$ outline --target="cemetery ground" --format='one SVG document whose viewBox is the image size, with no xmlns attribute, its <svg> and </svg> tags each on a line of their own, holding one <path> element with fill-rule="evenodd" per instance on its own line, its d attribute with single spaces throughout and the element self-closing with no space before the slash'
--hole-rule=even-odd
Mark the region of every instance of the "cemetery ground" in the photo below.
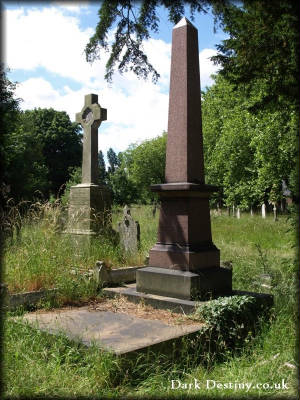
<svg viewBox="0 0 300 400">
<path fill-rule="evenodd" d="M 134 396 L 159 397 L 194 396 L 215 398 L 286 397 L 296 396 L 297 386 L 296 328 L 297 312 L 297 299 L 295 251 L 295 229 L 293 217 L 281 214 L 275 223 L 271 215 L 264 219 L 259 215 L 251 216 L 243 212 L 241 220 L 224 215 L 212 214 L 212 230 L 214 243 L 221 251 L 221 260 L 230 262 L 233 267 L 233 289 L 257 292 L 268 292 L 274 294 L 274 306 L 269 317 L 260 321 L 260 328 L 256 333 L 249 331 L 240 341 L 236 330 L 236 348 L 227 348 L 229 330 L 224 321 L 220 324 L 219 335 L 214 347 L 213 338 L 200 359 L 184 345 L 179 355 L 148 354 L 129 359 L 121 359 L 94 346 L 87 348 L 66 338 L 62 335 L 54 336 L 7 318 L 4 325 L 4 378 L 6 396 L 58 396 L 66 398 L 74 396 L 86 396 L 98 398 Z M 43 301 L 38 307 L 49 309 L 66 305 L 88 304 L 102 299 L 101 290 L 97 291 L 96 285 L 83 273 L 94 266 L 96 260 L 102 260 L 112 267 L 143 265 L 148 252 L 156 240 L 158 213 L 153 218 L 151 206 L 136 206 L 131 208 L 133 218 L 139 221 L 141 228 L 141 242 L 138 254 L 125 256 L 112 234 L 103 234 L 96 245 L 92 243 L 90 250 L 86 248 L 79 252 L 70 241 L 70 236 L 60 233 L 60 209 L 48 203 L 31 206 L 28 216 L 20 218 L 16 208 L 12 207 L 10 223 L 15 232 L 7 239 L 4 253 L 5 281 L 11 294 L 44 288 L 58 288 L 57 298 Z M 261 285 L 261 274 L 272 276 L 271 289 L 265 290 Z M 122 219 L 122 209 L 113 208 L 113 228 Z M 262 385 L 241 391 L 234 385 L 248 382 Z M 228 307 L 238 312 L 239 303 L 233 301 Z M 6 316 L 22 315 L 25 311 L 20 309 Z M 215 305 L 216 316 L 221 308 L 220 302 Z M 203 321 L 201 314 L 193 318 Z M 230 382 L 233 386 L 228 388 Z"/>
</svg>

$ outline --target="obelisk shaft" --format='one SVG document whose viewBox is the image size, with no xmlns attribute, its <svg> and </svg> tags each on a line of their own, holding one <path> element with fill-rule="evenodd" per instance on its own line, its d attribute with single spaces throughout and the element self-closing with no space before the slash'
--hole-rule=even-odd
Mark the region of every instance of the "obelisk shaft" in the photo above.
<svg viewBox="0 0 300 400">
<path fill-rule="evenodd" d="M 204 183 L 203 141 L 202 136 L 201 111 L 200 82 L 199 63 L 198 40 L 197 29 L 187 20 L 183 18 L 184 24 L 180 23 L 173 28 L 172 41 L 171 73 L 170 84 L 168 134 L 166 160 L 166 183 L 181 182 Z"/>
<path fill-rule="evenodd" d="M 219 265 L 219 252 L 212 242 L 209 202 L 210 193 L 217 188 L 205 185 L 204 176 L 203 145 L 201 119 L 201 97 L 197 29 L 184 17 L 173 29 L 170 86 L 168 135 L 166 157 L 166 183 L 161 185 L 152 185 L 151 189 L 159 193 L 161 204 L 157 243 L 150 251 L 149 265 L 162 268 L 196 271 L 208 267 L 214 267 Z"/>
<path fill-rule="evenodd" d="M 218 293 L 230 293 L 232 288 L 232 278 L 231 271 L 220 267 L 220 253 L 212 241 L 209 202 L 209 195 L 217 188 L 205 184 L 204 177 L 203 143 L 201 121 L 201 107 L 199 63 L 197 29 L 184 17 L 173 29 L 168 134 L 166 158 L 166 183 L 162 184 L 151 185 L 151 189 L 159 194 L 161 203 L 157 242 L 149 252 L 149 266 L 138 270 L 136 274 L 136 286 L 137 292 L 188 300 L 208 298 Z"/>
</svg>

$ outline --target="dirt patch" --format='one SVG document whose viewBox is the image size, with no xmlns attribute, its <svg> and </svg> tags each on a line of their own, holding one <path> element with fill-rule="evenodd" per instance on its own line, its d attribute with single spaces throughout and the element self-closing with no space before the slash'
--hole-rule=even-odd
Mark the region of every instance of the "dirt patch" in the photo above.
<svg viewBox="0 0 300 400">
<path fill-rule="evenodd" d="M 140 303 L 136 304 L 129 301 L 123 296 L 119 296 L 112 299 L 104 299 L 101 301 L 94 302 L 89 304 L 88 307 L 90 310 L 105 311 L 109 311 L 119 313 L 123 313 L 135 316 L 135 317 L 139 318 L 155 320 L 159 320 L 169 325 L 179 325 L 183 324 L 188 325 L 199 324 L 199 320 L 193 319 L 191 315 L 179 314 L 168 310 L 156 309 L 149 305 L 145 305 L 142 301 Z"/>
<path fill-rule="evenodd" d="M 149 305 L 144 304 L 143 301 L 137 304 L 129 301 L 122 295 L 112 299 L 106 298 L 94 300 L 80 304 L 64 306 L 47 311 L 44 309 L 39 309 L 34 312 L 38 314 L 41 313 L 63 312 L 62 311 L 81 308 L 87 309 L 91 311 L 108 311 L 118 313 L 122 313 L 139 318 L 153 320 L 159 320 L 171 326 L 180 325 L 192 325 L 202 323 L 199 320 L 193 319 L 192 315 L 180 314 L 167 310 L 157 309 Z"/>
</svg>

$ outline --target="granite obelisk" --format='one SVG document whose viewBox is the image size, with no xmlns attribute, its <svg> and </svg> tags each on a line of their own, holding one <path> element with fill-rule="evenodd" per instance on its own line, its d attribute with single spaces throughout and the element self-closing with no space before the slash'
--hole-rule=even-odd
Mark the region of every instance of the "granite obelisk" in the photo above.
<svg viewBox="0 0 300 400">
<path fill-rule="evenodd" d="M 184 17 L 173 29 L 172 44 L 167 148 L 166 157 L 165 184 L 152 185 L 151 190 L 158 193 L 161 201 L 158 235 L 158 241 L 150 251 L 149 258 L 149 267 L 143 268 L 137 271 L 137 291 L 184 299 L 202 298 L 221 293 L 227 293 L 231 291 L 231 271 L 220 266 L 220 253 L 212 241 L 209 205 L 209 195 L 218 189 L 213 186 L 205 184 L 201 112 L 201 100 L 198 45 L 198 30 Z"/>
</svg>

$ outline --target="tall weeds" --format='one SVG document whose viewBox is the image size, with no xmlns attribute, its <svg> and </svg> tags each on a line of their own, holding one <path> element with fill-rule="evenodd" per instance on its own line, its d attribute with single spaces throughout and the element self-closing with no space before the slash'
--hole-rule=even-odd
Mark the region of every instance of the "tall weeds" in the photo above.
<svg viewBox="0 0 300 400">
<path fill-rule="evenodd" d="M 298 311 L 297 265 L 295 261 L 294 230 L 285 216 L 279 216 L 277 223 L 271 217 L 264 220 L 258 216 L 249 217 L 244 214 L 240 220 L 226 216 L 212 216 L 213 241 L 221 251 L 221 259 L 231 261 L 233 268 L 233 287 L 240 290 L 263 291 L 259 284 L 260 275 L 265 274 L 272 276 L 270 292 L 274 295 L 275 304 L 269 321 L 261 321 L 260 334 L 254 338 L 250 331 L 246 338 L 238 338 L 242 343 L 239 353 L 228 352 L 225 345 L 217 347 L 223 357 L 214 357 L 210 349 L 206 352 L 207 362 L 198 362 L 202 349 L 201 344 L 191 352 L 184 345 L 179 355 L 166 358 L 154 353 L 123 363 L 115 357 L 94 348 L 87 350 L 63 338 L 55 338 L 27 327 L 9 322 L 6 337 L 6 395 L 33 397 L 37 395 L 60 396 L 64 397 L 87 396 L 130 398 L 147 397 L 160 398 L 165 397 L 190 398 L 194 396 L 201 398 L 279 398 L 295 396 L 297 383 L 296 326 Z M 141 249 L 137 255 L 126 257 L 117 245 L 113 244 L 109 237 L 101 236 L 91 246 L 76 248 L 67 235 L 61 234 L 61 206 L 41 202 L 28 208 L 28 213 L 20 213 L 22 222 L 19 236 L 15 235 L 6 241 L 5 258 L 5 279 L 11 291 L 27 290 L 31 287 L 60 287 L 63 291 L 64 301 L 88 298 L 96 294 L 91 283 L 70 273 L 71 269 L 87 270 L 98 259 L 104 260 L 112 266 L 120 266 L 142 261 L 156 240 L 158 216 L 153 217 L 150 207 L 132 207 L 132 216 L 141 224 Z M 264 383 L 281 382 L 283 378 L 288 385 L 289 390 L 279 392 L 275 390 L 254 390 L 247 392 L 221 391 L 216 388 L 209 391 L 205 389 L 206 379 L 221 382 L 243 382 Z M 193 383 L 195 378 L 202 386 L 201 391 L 196 388 L 171 390 L 171 380 L 179 380 L 183 383 Z M 112 217 L 113 228 L 122 218 L 122 210 L 113 208 Z M 224 323 L 221 319 L 219 329 L 223 333 Z M 244 316 L 244 309 L 238 304 Z"/>
</svg>

